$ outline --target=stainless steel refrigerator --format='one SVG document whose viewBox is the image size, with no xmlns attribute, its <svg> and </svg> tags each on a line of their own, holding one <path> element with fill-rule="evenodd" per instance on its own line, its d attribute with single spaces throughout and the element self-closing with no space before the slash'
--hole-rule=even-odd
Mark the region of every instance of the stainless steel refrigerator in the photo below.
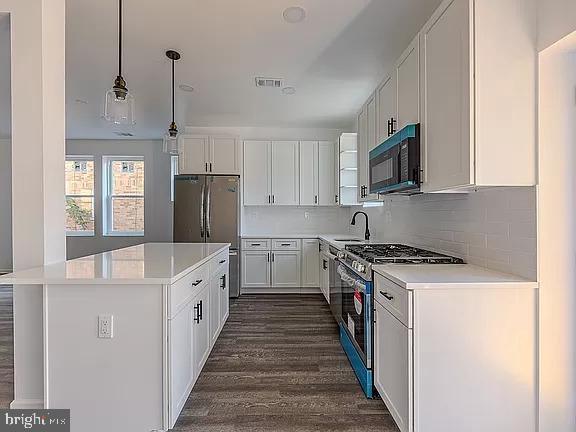
<svg viewBox="0 0 576 432">
<path fill-rule="evenodd" d="M 240 201 L 239 176 L 191 175 L 177 175 L 174 182 L 174 209 L 173 242 L 203 243 L 230 243 L 230 272 L 229 276 L 230 290 L 230 297 L 238 297 L 240 293 L 240 265 L 239 261 L 240 253 Z"/>
</svg>

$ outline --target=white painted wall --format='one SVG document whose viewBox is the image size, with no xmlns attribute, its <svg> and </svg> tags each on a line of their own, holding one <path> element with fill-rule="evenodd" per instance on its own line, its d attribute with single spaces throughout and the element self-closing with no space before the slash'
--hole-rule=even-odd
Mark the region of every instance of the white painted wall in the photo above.
<svg viewBox="0 0 576 432">
<path fill-rule="evenodd" d="M 8 139 L 0 139 L 0 272 L 9 272 L 12 268 L 12 209 L 11 178 L 12 174 L 11 167 L 11 141 Z"/>
<path fill-rule="evenodd" d="M 538 217 L 540 302 L 540 432 L 572 432 L 576 430 L 576 250 L 576 155 L 576 32 L 540 54 L 539 147 L 539 172 L 540 176 Z M 576 28 L 576 19 L 571 23 Z"/>
<path fill-rule="evenodd" d="M 432 194 L 407 197 L 388 198 L 382 207 L 358 209 L 352 208 L 351 213 L 357 210 L 364 210 L 370 215 L 370 227 L 374 240 L 407 242 L 414 245 L 441 251 L 464 258 L 467 262 L 493 269 L 511 273 L 530 278 L 536 278 L 536 189 L 532 187 L 524 188 L 501 188 L 484 190 L 468 194 Z M 364 231 L 364 218 L 360 218 L 354 230 L 355 234 L 362 235 Z"/>
<path fill-rule="evenodd" d="M 242 235 L 256 235 L 303 234 L 343 234 L 349 231 L 349 208 L 311 207 L 245 207 L 242 223 Z"/>
<path fill-rule="evenodd" d="M 146 242 L 167 242 L 172 241 L 172 203 L 170 199 L 171 175 L 170 157 L 162 152 L 162 141 L 126 140 L 68 140 L 66 144 L 66 154 L 71 155 L 90 155 L 94 157 L 95 165 L 95 235 L 91 237 L 81 237 L 73 236 L 67 237 L 67 255 L 69 259 L 93 254 Z M 144 156 L 145 162 L 145 235 L 141 237 L 111 237 L 102 235 L 102 156 L 114 156 Z"/>
</svg>

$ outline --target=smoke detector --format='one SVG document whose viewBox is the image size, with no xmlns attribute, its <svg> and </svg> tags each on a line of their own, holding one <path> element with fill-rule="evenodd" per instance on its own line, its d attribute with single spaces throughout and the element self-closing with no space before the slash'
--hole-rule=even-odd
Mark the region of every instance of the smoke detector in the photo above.
<svg viewBox="0 0 576 432">
<path fill-rule="evenodd" d="M 256 77 L 255 80 L 256 87 L 262 87 L 275 88 L 279 89 L 283 87 L 283 79 L 279 78 Z"/>
<path fill-rule="evenodd" d="M 286 8 L 283 12 L 283 17 L 286 22 L 293 24 L 301 22 L 305 19 L 306 15 L 306 10 L 299 6 L 293 6 Z"/>
</svg>

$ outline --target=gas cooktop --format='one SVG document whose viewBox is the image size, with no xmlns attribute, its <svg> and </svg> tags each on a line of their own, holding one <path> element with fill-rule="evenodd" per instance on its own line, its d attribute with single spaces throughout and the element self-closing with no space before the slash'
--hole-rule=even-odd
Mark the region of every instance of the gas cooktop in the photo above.
<svg viewBox="0 0 576 432">
<path fill-rule="evenodd" d="M 365 244 L 361 245 L 346 245 L 345 250 L 371 264 L 401 263 L 412 264 L 464 264 L 462 259 L 414 247 L 398 244 Z"/>
</svg>

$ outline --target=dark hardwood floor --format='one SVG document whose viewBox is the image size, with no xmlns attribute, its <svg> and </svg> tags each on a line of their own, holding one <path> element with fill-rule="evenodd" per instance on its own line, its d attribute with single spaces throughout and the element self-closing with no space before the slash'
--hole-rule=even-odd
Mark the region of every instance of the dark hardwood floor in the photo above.
<svg viewBox="0 0 576 432">
<path fill-rule="evenodd" d="M 12 287 L 0 286 L 0 408 L 8 408 L 13 398 L 13 319 L 12 296 Z"/>
<path fill-rule="evenodd" d="M 366 400 L 339 342 L 338 329 L 322 295 L 245 295 L 231 305 L 229 318 L 217 342 L 175 427 L 176 431 L 364 431 L 398 431 L 382 400 Z"/>
<path fill-rule="evenodd" d="M 298 431 L 342 431 L 383 432 L 398 431 L 389 413 L 381 400 L 368 400 L 364 396 L 339 342 L 337 328 L 322 295 L 268 295 L 246 296 L 231 304 L 230 316 L 180 417 L 174 430 L 179 432 Z M 13 397 L 12 292 L 12 288 L 0 287 L 0 408 L 7 408 Z"/>
</svg>

